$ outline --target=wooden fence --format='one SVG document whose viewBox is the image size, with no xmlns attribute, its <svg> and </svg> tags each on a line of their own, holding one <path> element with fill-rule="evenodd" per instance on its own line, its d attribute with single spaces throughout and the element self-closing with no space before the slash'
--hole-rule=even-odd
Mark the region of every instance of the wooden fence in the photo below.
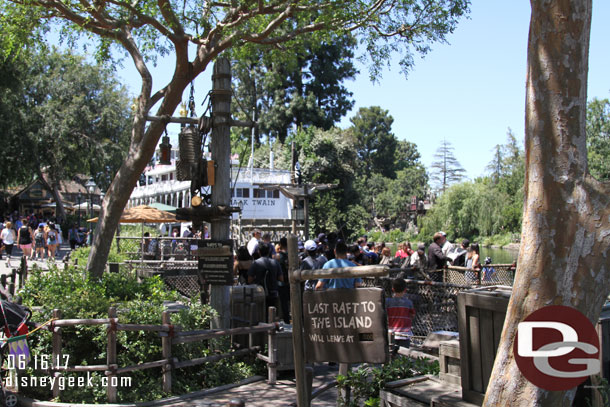
<svg viewBox="0 0 610 407">
<path fill-rule="evenodd" d="M 162 325 L 132 324 L 126 324 L 120 323 L 115 307 L 109 307 L 108 318 L 94 319 L 61 319 L 61 311 L 56 308 L 53 312 L 54 321 L 46 328 L 52 332 L 52 362 L 49 370 L 52 377 L 57 378 L 64 372 L 90 372 L 97 371 L 104 372 L 107 379 L 107 401 L 114 404 L 117 400 L 117 386 L 120 381 L 115 378 L 120 375 L 135 371 L 161 367 L 162 371 L 162 387 L 165 392 L 172 392 L 172 374 L 179 369 L 215 362 L 232 357 L 255 353 L 257 357 L 267 363 L 269 384 L 275 384 L 277 377 L 277 341 L 276 332 L 281 329 L 281 323 L 275 322 L 229 329 L 213 330 L 182 331 L 181 326 L 171 325 L 171 311 L 162 312 Z M 58 365 L 57 361 L 62 361 L 62 330 L 66 327 L 73 327 L 78 325 L 92 326 L 104 324 L 107 328 L 107 360 L 105 365 L 80 365 L 64 366 Z M 195 342 L 232 335 L 249 335 L 266 331 L 268 335 L 268 355 L 260 354 L 260 346 L 252 346 L 242 349 L 215 355 L 186 360 L 179 360 L 172 355 L 172 345 Z M 118 367 L 117 362 L 117 331 L 137 331 L 158 332 L 161 340 L 162 350 L 162 359 L 143 363 L 134 366 Z M 54 399 L 60 395 L 59 380 L 55 380 L 52 390 Z M 276 310 L 273 306 L 269 308 L 269 321 L 276 321 Z"/>
</svg>

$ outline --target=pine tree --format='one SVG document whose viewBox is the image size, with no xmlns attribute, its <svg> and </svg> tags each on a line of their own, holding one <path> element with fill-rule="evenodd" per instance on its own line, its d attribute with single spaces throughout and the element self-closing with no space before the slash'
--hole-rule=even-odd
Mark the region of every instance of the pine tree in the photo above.
<svg viewBox="0 0 610 407">
<path fill-rule="evenodd" d="M 430 178 L 434 182 L 443 193 L 448 186 L 452 183 L 461 181 L 464 177 L 465 170 L 464 169 L 454 155 L 454 149 L 446 139 L 443 139 L 440 147 L 439 147 L 434 155 L 435 161 L 431 164 L 432 172 Z"/>
</svg>

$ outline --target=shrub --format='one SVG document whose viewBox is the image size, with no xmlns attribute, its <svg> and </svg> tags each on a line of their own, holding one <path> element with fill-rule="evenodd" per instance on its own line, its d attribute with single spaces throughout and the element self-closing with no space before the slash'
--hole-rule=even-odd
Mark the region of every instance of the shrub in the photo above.
<svg viewBox="0 0 610 407">
<path fill-rule="evenodd" d="M 351 388 L 352 400 L 348 403 L 339 396 L 338 405 L 349 407 L 359 407 L 363 402 L 365 406 L 378 407 L 380 402 L 379 397 L 380 390 L 384 387 L 386 383 L 419 375 L 432 374 L 438 374 L 440 369 L 437 361 L 432 362 L 426 359 L 420 358 L 416 359 L 400 356 L 391 361 L 391 362 L 380 367 L 376 367 L 366 364 L 361 365 L 355 370 L 351 371 L 346 375 L 338 375 L 337 380 L 339 389 Z"/>
<path fill-rule="evenodd" d="M 166 290 L 162 281 L 157 277 L 145 279 L 142 283 L 126 272 L 104 274 L 101 279 L 93 279 L 77 268 L 67 267 L 64 271 L 52 266 L 47 273 L 35 267 L 21 292 L 25 305 L 34 309 L 33 321 L 41 323 L 50 319 L 54 308 L 62 310 L 62 319 L 77 318 L 106 318 L 109 306 L 116 306 L 121 323 L 148 324 L 160 324 L 165 301 L 175 301 L 182 298 L 175 292 Z M 220 363 L 178 370 L 174 374 L 173 392 L 178 393 L 234 382 L 254 374 L 253 366 L 240 361 L 226 360 Z M 107 337 L 106 326 L 79 326 L 62 328 L 62 353 L 69 356 L 69 365 L 106 365 Z M 119 368 L 162 359 L 161 342 L 158 333 L 138 331 L 134 332 L 117 331 L 117 356 Z M 131 387 L 118 389 L 118 399 L 123 402 L 143 401 L 168 396 L 161 391 L 161 367 L 123 374 L 131 378 Z M 186 308 L 172 315 L 172 324 L 181 326 L 183 330 L 206 329 L 215 310 L 192 299 Z M 106 402 L 106 389 L 99 385 L 103 372 L 92 374 L 96 385 L 92 387 L 67 387 L 61 393 L 59 401 L 81 402 Z M 228 344 L 222 341 L 208 341 L 172 346 L 172 356 L 182 360 L 205 356 L 214 351 L 226 352 Z M 32 356 L 52 354 L 51 332 L 39 331 L 28 339 Z M 52 396 L 49 387 L 22 388 L 28 396 L 49 400 Z M 44 372 L 34 371 L 29 367 L 26 373 L 34 377 L 44 376 Z M 65 376 L 84 376 L 82 372 L 65 374 Z"/>
</svg>

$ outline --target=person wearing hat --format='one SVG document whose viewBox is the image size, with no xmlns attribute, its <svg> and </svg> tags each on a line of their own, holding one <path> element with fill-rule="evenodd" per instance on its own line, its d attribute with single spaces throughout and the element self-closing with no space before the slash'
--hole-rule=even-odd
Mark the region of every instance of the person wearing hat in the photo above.
<svg viewBox="0 0 610 407">
<path fill-rule="evenodd" d="M 305 252 L 307 253 L 307 257 L 303 258 L 300 269 L 303 270 L 313 270 L 320 269 L 323 267 L 327 260 L 323 255 L 318 255 L 318 246 L 314 240 L 307 240 L 304 245 Z M 305 290 L 312 290 L 316 287 L 317 280 L 307 280 L 304 287 Z"/>
<path fill-rule="evenodd" d="M 426 246 L 423 243 L 418 245 L 417 250 L 410 256 L 409 261 L 409 267 L 414 270 L 420 272 L 420 274 L 424 272 L 427 265 L 428 261 L 427 257 L 425 253 Z"/>
</svg>

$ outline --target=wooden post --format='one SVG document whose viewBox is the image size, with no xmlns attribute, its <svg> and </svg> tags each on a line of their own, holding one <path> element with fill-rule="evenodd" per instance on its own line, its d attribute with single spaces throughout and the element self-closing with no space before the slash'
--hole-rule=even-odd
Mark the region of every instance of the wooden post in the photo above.
<svg viewBox="0 0 610 407">
<path fill-rule="evenodd" d="M 27 274 L 27 258 L 26 256 L 22 256 L 20 264 L 19 273 L 19 280 L 18 287 L 20 288 L 24 287 L 25 277 Z"/>
<path fill-rule="evenodd" d="M 347 387 L 339 392 L 341 397 L 344 401 L 345 405 L 349 405 L 350 403 L 350 389 L 351 388 Z M 339 366 L 339 370 L 338 374 L 341 375 L 347 375 L 347 374 L 350 370 L 350 364 L 344 363 L 340 363 Z"/>
<path fill-rule="evenodd" d="M 163 377 L 163 391 L 169 393 L 171 392 L 172 386 L 172 375 L 171 364 L 167 363 L 162 367 Z M 171 359 L 171 347 L 172 337 L 168 335 L 161 338 L 162 344 L 162 355 L 163 359 Z M 167 326 L 171 325 L 171 315 L 169 311 L 164 311 L 162 314 L 162 324 Z"/>
<path fill-rule="evenodd" d="M 304 238 L 305 240 L 309 240 L 309 198 L 308 187 L 307 183 L 304 183 L 304 234 Z"/>
<path fill-rule="evenodd" d="M 275 329 L 268 332 L 268 355 L 269 359 L 268 368 L 268 380 L 269 384 L 276 384 L 277 378 L 277 337 Z M 275 322 L 277 312 L 275 307 L 269 307 L 268 312 L 268 322 L 271 323 Z"/>
<path fill-rule="evenodd" d="M 305 366 L 305 360 L 303 334 L 302 309 L 302 296 L 300 280 L 295 273 L 299 273 L 299 266 L 297 242 L 297 236 L 291 234 L 288 238 L 289 276 L 291 299 L 291 308 L 293 327 L 293 331 L 292 335 L 294 359 L 295 374 L 297 394 L 297 407 L 308 407 L 310 397 L 307 393 Z"/>
<path fill-rule="evenodd" d="M 5 288 L 7 287 L 7 281 L 8 275 L 4 274 L 0 275 L 0 283 L 4 289 Z"/>
<path fill-rule="evenodd" d="M 230 156 L 231 152 L 230 139 L 231 107 L 231 68 L 228 58 L 219 57 L 214 65 L 212 78 L 213 84 L 211 97 L 212 109 L 212 132 L 210 148 L 212 156 L 216 166 L 215 173 L 215 182 L 212 187 L 212 206 L 223 205 L 230 206 L 231 194 L 230 187 L 231 179 Z M 217 328 L 230 328 L 230 286 L 212 285 L 210 289 L 210 304 L 218 313 L 218 318 L 212 321 L 212 327 Z M 230 217 L 222 217 L 211 221 L 211 237 L 215 240 L 225 240 L 230 238 Z"/>
<path fill-rule="evenodd" d="M 57 361 L 61 361 L 61 337 L 62 327 L 54 327 L 52 333 L 52 358 L 51 365 L 56 368 Z M 52 388 L 53 398 L 57 398 L 60 396 L 59 381 L 58 379 L 61 373 L 57 371 L 53 371 L 54 384 Z M 54 319 L 61 319 L 61 311 L 58 309 L 54 309 L 52 314 Z"/>
<path fill-rule="evenodd" d="M 9 287 L 8 288 L 9 293 L 13 296 L 14 296 L 15 292 L 17 276 L 17 269 L 14 269 L 14 267 L 11 271 Z"/>
<path fill-rule="evenodd" d="M 307 390 L 308 400 L 309 405 L 311 404 L 313 384 L 313 374 L 314 372 L 313 367 L 309 366 L 305 368 Z"/>
<path fill-rule="evenodd" d="M 256 313 L 256 303 L 252 302 L 249 305 L 249 310 L 248 308 L 249 313 L 248 315 L 249 325 L 250 327 L 254 326 L 255 319 Z M 255 334 L 251 333 L 248 336 L 248 347 L 251 347 L 250 348 L 254 346 L 254 335 Z M 245 300 L 245 295 L 244 298 Z"/>
<path fill-rule="evenodd" d="M 116 345 L 117 340 L 116 323 L 111 322 L 107 329 L 107 365 L 110 367 L 106 374 L 108 382 L 107 391 L 107 398 L 110 403 L 115 403 L 117 400 L 117 387 L 112 385 L 114 380 L 112 379 L 116 377 L 117 354 Z M 109 319 L 116 318 L 117 316 L 117 309 L 114 307 L 109 307 L 108 314 Z"/>
</svg>

